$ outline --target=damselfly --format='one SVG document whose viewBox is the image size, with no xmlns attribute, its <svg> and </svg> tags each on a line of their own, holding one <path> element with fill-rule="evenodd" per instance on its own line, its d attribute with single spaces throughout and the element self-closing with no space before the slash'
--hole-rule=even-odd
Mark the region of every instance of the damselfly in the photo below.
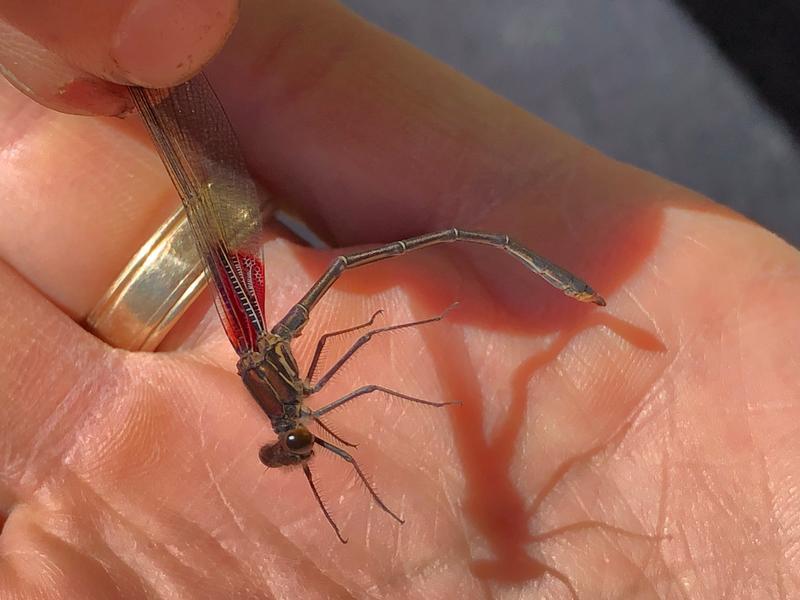
<svg viewBox="0 0 800 600">
<path fill-rule="evenodd" d="M 376 385 L 362 387 L 317 410 L 306 407 L 306 398 L 320 391 L 361 346 L 377 333 L 416 326 L 438 320 L 441 316 L 367 331 L 319 380 L 311 381 L 323 349 L 330 337 L 370 326 L 374 318 L 362 325 L 321 336 L 306 376 L 302 376 L 290 345 L 306 324 L 313 308 L 346 270 L 438 244 L 461 241 L 503 249 L 549 283 L 576 300 L 604 305 L 604 300 L 583 281 L 504 235 L 453 229 L 422 235 L 361 252 L 339 256 L 295 306 L 272 329 L 266 324 L 264 265 L 260 242 L 264 216 L 255 185 L 247 171 L 235 134 L 207 79 L 201 74 L 184 84 L 167 90 L 132 89 L 133 99 L 152 136 L 182 200 L 215 297 L 215 303 L 226 332 L 239 357 L 238 372 L 250 393 L 269 419 L 278 440 L 263 446 L 258 456 L 266 467 L 301 466 L 322 512 L 342 542 L 346 541 L 318 493 L 309 463 L 316 449 L 328 451 L 348 462 L 380 508 L 400 523 L 404 521 L 382 501 L 351 454 L 346 449 L 314 435 L 307 426 L 314 422 L 342 446 L 353 446 L 336 435 L 324 422 L 322 417 L 359 397 L 378 391 L 411 402 L 438 407 L 456 402 L 431 402 Z"/>
</svg>

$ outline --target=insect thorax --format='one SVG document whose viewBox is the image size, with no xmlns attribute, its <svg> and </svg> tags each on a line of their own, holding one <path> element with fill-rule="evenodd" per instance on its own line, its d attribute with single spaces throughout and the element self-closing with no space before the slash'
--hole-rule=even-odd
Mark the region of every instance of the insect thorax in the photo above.
<svg viewBox="0 0 800 600">
<path fill-rule="evenodd" d="M 287 341 L 268 332 L 259 338 L 258 349 L 242 355 L 237 365 L 238 371 L 245 385 L 251 394 L 270 419 L 276 432 L 287 430 L 295 425 L 300 416 L 301 404 L 305 394 L 305 387 L 298 371 L 298 366 Z"/>
</svg>

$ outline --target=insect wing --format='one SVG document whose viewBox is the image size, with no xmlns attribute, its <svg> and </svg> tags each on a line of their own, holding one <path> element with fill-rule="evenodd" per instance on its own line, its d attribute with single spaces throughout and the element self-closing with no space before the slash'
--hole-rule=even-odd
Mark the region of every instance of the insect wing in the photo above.
<svg viewBox="0 0 800 600">
<path fill-rule="evenodd" d="M 248 172 L 234 132 L 220 103 L 205 76 L 201 73 L 185 83 L 170 89 L 131 88 L 131 95 L 155 143 L 161 157 L 180 196 L 208 277 L 215 292 L 215 304 L 229 339 L 239 354 L 255 347 L 258 335 L 266 330 L 264 268 L 260 239 L 266 214 L 255 185 Z"/>
</svg>

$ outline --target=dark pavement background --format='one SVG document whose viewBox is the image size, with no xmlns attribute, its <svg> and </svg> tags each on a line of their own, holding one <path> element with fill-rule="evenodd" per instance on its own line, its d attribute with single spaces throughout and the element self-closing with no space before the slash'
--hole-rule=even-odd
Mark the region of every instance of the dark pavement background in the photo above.
<svg viewBox="0 0 800 600">
<path fill-rule="evenodd" d="M 344 4 L 378 25 L 406 39 L 539 116 L 610 155 L 691 187 L 753 218 L 795 245 L 800 247 L 800 149 L 788 127 L 751 76 L 769 75 L 770 57 L 750 71 L 737 67 L 736 56 L 716 36 L 708 21 L 692 19 L 702 13 L 684 12 L 685 5 L 715 3 L 684 0 L 682 5 L 663 0 L 346 0 Z M 740 30 L 734 21 L 732 32 L 752 31 L 746 14 Z M 776 74 L 775 81 L 785 80 L 786 72 Z M 751 46 L 740 54 L 753 57 Z M 780 14 L 775 22 L 790 23 Z"/>
</svg>

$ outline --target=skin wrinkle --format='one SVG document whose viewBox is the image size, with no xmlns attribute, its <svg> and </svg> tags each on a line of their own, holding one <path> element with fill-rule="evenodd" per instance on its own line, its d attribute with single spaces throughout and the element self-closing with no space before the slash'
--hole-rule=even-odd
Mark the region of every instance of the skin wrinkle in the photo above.
<svg viewBox="0 0 800 600">
<path fill-rule="evenodd" d="M 678 530 L 683 541 L 684 553 L 687 558 L 687 566 L 693 575 L 690 589 L 684 585 L 684 596 L 688 598 L 693 597 L 691 593 L 695 591 L 698 586 L 702 592 L 700 597 L 708 597 L 708 588 L 705 584 L 705 579 L 702 568 L 703 564 L 695 559 L 693 555 L 692 547 L 690 543 L 685 529 L 681 523 L 675 523 Z M 679 581 L 683 580 L 679 577 Z"/>
<path fill-rule="evenodd" d="M 760 446 L 752 436 L 753 427 L 746 406 L 744 412 L 744 417 L 748 425 L 748 432 L 752 446 L 756 449 L 758 459 L 761 464 L 763 476 L 760 478 L 761 490 L 761 494 L 765 502 L 769 504 L 770 514 L 774 516 L 776 513 L 775 500 L 770 478 L 769 470 L 765 454 Z M 780 597 L 782 598 L 786 597 L 786 593 L 783 578 L 779 566 L 784 566 L 784 556 L 780 549 L 779 541 L 781 537 L 780 530 L 775 518 L 773 517 L 767 522 L 766 527 L 771 526 L 771 538 L 776 542 L 772 554 L 772 563 L 775 568 L 775 573 L 776 583 Z"/>
<path fill-rule="evenodd" d="M 746 521 L 744 517 L 739 517 L 739 513 L 736 510 L 736 500 L 732 496 L 721 494 L 714 484 L 715 477 L 711 470 L 712 469 L 700 467 L 701 481 L 711 499 L 717 507 L 721 510 L 741 529 L 745 528 L 749 525 L 753 525 L 757 522 L 751 519 Z M 711 466 L 717 469 L 725 468 L 729 465 L 718 464 Z"/>
<path fill-rule="evenodd" d="M 228 499 L 222 490 L 215 476 L 212 468 L 208 462 L 204 461 L 205 468 L 210 480 L 211 485 L 217 494 L 217 496 L 224 505 L 228 513 L 242 535 L 246 537 L 246 530 L 242 522 L 241 518 L 237 515 L 237 511 L 233 505 Z"/>
<path fill-rule="evenodd" d="M 46 558 L 40 553 L 36 553 L 40 565 L 43 569 L 43 577 L 49 585 L 49 587 L 57 588 L 59 579 L 63 579 L 64 573 L 63 569 L 59 568 L 55 561 L 45 560 L 41 560 Z M 54 543 L 63 542 L 63 541 L 55 536 L 49 535 L 47 532 L 39 530 L 42 537 L 49 537 Z"/>
<path fill-rule="evenodd" d="M 665 442 L 664 449 L 665 458 L 661 491 L 662 500 L 660 506 L 663 510 L 664 517 L 657 530 L 663 532 L 667 530 L 667 506 L 670 501 L 670 489 L 669 484 L 675 466 L 669 467 L 669 461 L 670 455 L 669 448 L 679 443 L 674 412 L 670 410 L 665 410 L 665 415 L 668 424 L 667 433 L 668 438 Z M 685 600 L 689 600 L 689 594 L 678 573 L 676 566 L 672 566 L 665 555 L 664 560 L 664 567 L 671 585 L 671 589 L 677 589 Z M 674 524 L 680 532 L 683 540 L 685 554 L 687 541 L 683 533 L 681 523 Z M 665 371 L 664 381 L 670 381 L 667 377 L 674 359 Z M 678 537 L 677 531 L 672 536 L 672 541 Z M 665 395 L 674 397 L 674 393 Z M 670 386 L 674 391 L 674 384 Z M 667 398 L 665 398 L 665 406 L 667 403 Z"/>
<path fill-rule="evenodd" d="M 640 413 L 634 413 L 628 425 L 623 427 L 610 439 L 582 457 L 587 464 L 583 465 L 583 459 L 577 463 L 588 468 L 588 464 L 601 457 L 607 461 L 610 453 L 608 446 L 621 444 L 630 431 L 630 429 Z M 619 557 L 643 575 L 642 579 L 645 579 L 643 567 L 634 562 L 622 549 L 622 539 L 627 537 L 619 532 L 611 531 L 601 527 L 591 529 L 602 536 L 606 544 L 613 547 Z M 577 499 L 585 514 L 590 514 L 589 506 L 581 499 L 574 482 L 566 481 L 563 484 L 573 491 L 573 497 Z M 658 545 L 658 539 L 651 545 L 655 549 Z M 617 495 L 625 501 L 624 494 Z M 639 522 L 640 529 L 645 524 L 640 521 Z M 539 535 L 547 535 L 546 531 Z M 648 581 L 646 585 L 653 587 Z M 617 486 L 616 491 L 621 491 Z M 646 557 L 645 564 L 649 561 Z M 647 556 L 653 554 L 649 552 Z M 572 467 L 567 472 L 571 471 Z"/>
<path fill-rule="evenodd" d="M 615 480 L 609 481 L 617 495 L 617 496 L 623 504 L 628 510 L 624 511 L 635 518 L 639 527 L 643 529 L 646 524 L 639 518 L 636 515 L 633 505 L 629 502 L 620 486 Z M 607 462 L 612 458 L 607 451 L 596 457 L 592 462 Z M 612 541 L 609 531 L 601 531 L 601 533 L 605 533 L 608 541 Z M 581 507 L 588 510 L 589 506 L 581 500 Z M 603 499 L 599 498 L 596 504 L 598 506 L 603 506 Z M 624 440 L 619 440 L 619 442 L 614 450 L 619 450 L 619 446 L 621 446 Z M 632 429 L 628 429 L 627 434 L 632 433 Z M 633 416 L 638 419 L 639 414 Z M 619 540 L 621 538 L 617 537 L 613 539 Z M 587 470 L 591 465 L 587 464 Z M 577 498 L 577 488 L 575 494 Z M 617 546 L 619 550 L 618 542 Z"/>
<path fill-rule="evenodd" d="M 255 445 L 256 435 L 246 442 L 248 443 L 243 444 L 238 458 L 231 460 L 218 476 L 211 481 L 203 490 L 202 496 L 213 488 L 217 487 L 220 478 L 224 478 L 239 465 L 242 459 L 248 459 L 252 457 L 252 452 L 249 450 Z M 193 508 L 196 502 L 201 500 L 200 495 L 191 500 L 186 504 L 186 508 Z M 258 480 L 254 485 L 252 492 L 254 494 L 259 486 Z M 263 431 L 271 430 L 266 424 Z"/>
<path fill-rule="evenodd" d="M 388 579 L 378 583 L 374 584 L 367 589 L 367 593 L 379 593 L 379 598 L 394 598 L 398 596 L 394 595 L 386 595 L 390 592 L 395 592 L 402 591 L 409 586 L 409 582 L 415 579 L 420 580 L 435 573 L 434 572 L 440 569 L 441 565 L 445 564 L 448 558 L 452 553 L 438 556 L 429 561 L 421 562 L 417 562 L 413 568 L 404 570 L 402 574 L 393 579 Z M 419 589 L 424 589 L 421 585 Z"/>
<path fill-rule="evenodd" d="M 2 134 L 2 143 L 0 147 L 0 158 L 11 160 L 17 153 L 17 149 L 29 138 L 40 135 L 39 128 L 44 120 L 44 126 L 49 126 L 49 113 L 44 107 L 31 103 L 13 103 L 13 112 L 8 110 L 7 103 L 3 102 L 3 108 L 4 122 L 0 130 Z M 19 127 L 22 123 L 25 127 Z"/>
<path fill-rule="evenodd" d="M 622 286 L 620 292 L 624 293 L 628 299 L 634 303 L 648 322 L 649 327 L 648 329 L 653 332 L 656 338 L 662 340 L 667 339 L 665 333 L 655 317 L 651 312 L 647 310 L 636 294 L 627 286 Z M 671 353 L 673 356 L 678 353 Z"/>
<path fill-rule="evenodd" d="M 39 472 L 41 468 L 38 461 L 42 449 L 51 450 L 52 446 L 52 432 L 57 431 L 58 427 L 75 408 L 76 404 L 82 400 L 89 386 L 81 385 L 70 389 L 69 393 L 57 403 L 54 409 L 46 419 L 33 437 L 31 451 L 27 454 L 26 467 L 19 480 L 25 483 L 41 484 Z"/>
<path fill-rule="evenodd" d="M 269 426 L 266 422 L 262 431 L 254 435 L 248 440 L 242 444 L 240 449 L 231 461 L 227 462 L 221 471 L 217 475 L 212 477 L 210 483 L 202 490 L 205 492 L 209 491 L 213 488 L 217 488 L 219 480 L 227 477 L 230 472 L 239 467 L 240 463 L 244 460 L 248 460 L 252 458 L 252 452 L 251 448 L 256 445 L 256 441 L 265 437 L 267 431 L 272 432 Z M 204 448 L 208 447 L 206 443 L 202 427 L 198 429 L 200 440 L 200 448 Z M 194 502 L 198 499 L 197 497 L 189 502 L 186 506 L 190 508 L 194 506 Z M 213 470 L 207 461 L 206 462 L 207 469 L 212 469 L 210 476 L 213 475 Z"/>
<path fill-rule="evenodd" d="M 264 594 L 257 597 L 277 598 L 281 595 L 273 592 L 273 583 L 269 577 L 254 568 L 249 564 L 242 565 L 245 570 L 239 570 L 219 572 L 215 570 L 213 574 L 197 571 L 194 558 L 188 554 L 180 553 L 177 548 L 168 543 L 162 543 L 161 546 L 177 561 L 184 567 L 187 573 L 196 573 L 185 577 L 188 583 L 199 576 L 205 579 L 222 576 L 225 580 L 224 589 L 241 587 L 243 581 L 254 582 L 245 584 L 246 588 L 236 595 L 236 597 L 253 597 L 255 589 L 264 590 Z M 215 547 L 223 552 L 227 563 L 237 564 L 236 555 L 211 533 L 205 533 L 203 537 Z M 181 518 L 179 524 L 183 528 L 199 529 L 191 520 Z"/>
<path fill-rule="evenodd" d="M 116 551 L 110 540 L 116 540 L 116 532 L 122 529 L 121 522 L 129 526 L 124 528 L 129 537 L 134 537 L 151 542 L 152 538 L 147 532 L 148 523 L 138 525 L 133 518 L 125 516 L 123 511 L 113 506 L 110 501 L 104 498 L 89 482 L 74 471 L 69 471 L 82 485 L 81 499 L 85 499 L 85 492 L 92 492 L 92 496 L 95 501 L 103 504 L 110 517 L 105 517 L 105 524 L 109 523 L 112 516 L 116 521 L 113 528 L 104 527 L 99 529 L 100 540 L 95 538 L 94 542 L 102 540 L 105 548 L 111 555 L 116 557 L 126 565 L 131 573 L 141 573 L 142 569 L 137 569 L 136 565 L 141 564 L 140 560 L 132 560 L 136 557 L 142 557 L 142 552 L 128 556 L 121 552 Z M 168 572 L 176 574 L 172 579 L 178 579 L 177 573 L 183 572 L 184 576 L 180 579 L 189 580 L 194 566 L 169 551 L 168 553 L 172 560 L 162 562 L 157 569 L 152 570 L 153 578 L 146 583 L 154 590 L 164 586 L 165 581 L 163 575 Z M 147 544 L 136 544 L 137 547 L 150 549 L 151 555 L 156 551 Z M 217 544 L 217 548 L 223 551 L 227 556 L 232 557 L 221 544 Z M 157 546 L 169 550 L 169 546 L 159 542 Z"/>
<path fill-rule="evenodd" d="M 601 528 L 596 528 L 597 534 L 602 537 L 605 544 L 616 552 L 618 556 L 635 569 L 642 575 L 641 579 L 647 580 L 644 572 L 643 567 L 634 562 L 623 549 L 622 544 L 623 539 L 628 538 L 623 534 Z M 589 515 L 589 505 L 585 502 L 579 499 L 579 506 Z M 574 497 L 578 498 L 577 488 L 573 482 L 572 488 Z M 639 528 L 643 529 L 645 524 L 640 520 L 637 519 Z M 653 546 L 657 546 L 661 540 L 651 540 Z M 626 501 L 624 495 L 620 494 L 622 501 Z M 615 489 L 621 492 L 620 488 L 615 485 Z M 651 585 L 648 580 L 647 585 Z"/>
<path fill-rule="evenodd" d="M 609 454 L 608 445 L 622 443 L 623 437 L 628 435 L 636 422 L 640 420 L 642 410 L 643 410 L 645 399 L 638 403 L 639 408 L 637 412 L 632 415 L 627 423 L 618 433 L 614 435 L 604 444 L 597 449 L 607 459 Z M 620 546 L 620 536 L 616 535 L 612 537 L 611 532 L 601 529 L 600 534 L 604 536 L 607 542 L 613 544 L 621 556 L 626 557 Z M 588 515 L 589 513 L 588 508 L 585 502 L 581 501 L 580 505 Z M 574 482 L 570 486 L 574 491 L 573 495 L 578 498 Z M 593 460 L 593 454 L 587 456 L 587 460 Z M 642 569 L 630 561 L 641 573 Z M 621 493 L 617 496 L 626 499 Z M 618 492 L 622 491 L 618 488 L 616 488 Z"/>
<path fill-rule="evenodd" d="M 123 513 L 120 511 L 113 511 L 123 521 L 127 523 L 132 527 L 134 526 L 134 521 L 123 517 Z M 87 481 L 81 478 L 85 490 L 94 490 Z M 235 557 L 225 550 L 224 547 L 215 542 L 216 546 L 226 552 L 233 562 Z M 142 527 L 137 529 L 144 532 L 150 523 L 146 523 L 142 525 Z M 184 562 L 183 565 L 186 571 L 190 571 L 192 567 Z M 107 501 L 103 500 L 106 507 L 110 510 L 112 505 Z M 136 571 L 130 562 L 128 566 L 132 572 Z M 101 500 L 103 497 L 95 493 L 96 499 Z M 269 584 L 269 580 L 265 580 L 265 583 Z M 157 582 L 150 582 L 155 586 Z M 117 554 L 117 555 L 121 560 L 122 556 Z M 169 551 L 169 546 L 165 546 Z M 143 538 L 147 537 L 144 533 Z M 111 548 L 109 545 L 109 551 Z"/>
<path fill-rule="evenodd" d="M 80 552 L 72 545 L 62 538 L 52 534 L 33 523 L 28 525 L 36 528 L 40 536 L 48 540 L 53 544 L 79 555 L 85 557 L 85 553 Z M 49 583 L 46 589 L 61 589 L 60 581 L 66 579 L 64 571 L 51 561 L 47 561 L 45 568 L 50 576 L 48 577 Z M 84 572 L 101 572 L 109 575 L 109 583 L 117 592 L 120 588 L 117 582 L 110 578 L 110 567 L 94 557 L 90 557 L 91 562 L 88 568 Z M 139 588 L 144 596 L 146 590 L 154 591 L 152 587 L 144 586 Z M 43 553 L 36 553 L 38 559 L 43 559 Z M 126 567 L 126 565 L 115 564 L 115 568 Z M 129 574 L 134 575 L 133 571 L 128 569 Z M 42 566 L 41 560 L 36 563 Z M 137 578 L 142 584 L 146 583 Z M 94 565 L 98 569 L 91 569 Z"/>
<path fill-rule="evenodd" d="M 655 583 L 646 574 L 647 561 L 640 565 L 640 564 L 626 554 L 621 547 L 618 542 L 615 546 L 619 558 L 629 567 L 628 571 L 633 571 L 639 577 L 629 576 L 633 581 L 626 586 L 622 587 L 621 597 L 626 598 L 633 597 L 631 593 L 633 591 L 646 590 L 652 593 L 654 597 L 657 597 Z"/>
<path fill-rule="evenodd" d="M 461 513 L 458 510 L 459 502 L 454 498 L 456 487 L 442 486 L 443 494 L 449 508 L 449 514 L 451 514 L 455 523 L 460 527 L 455 527 L 458 537 L 458 541 L 461 545 L 458 552 L 454 547 L 454 551 L 463 556 L 469 556 L 471 547 L 468 535 L 468 528 L 463 518 L 459 518 Z M 486 596 L 489 597 L 489 586 L 488 582 L 478 580 L 478 585 L 483 588 Z M 440 469 L 438 480 L 440 484 L 443 480 L 444 474 Z M 453 489 L 452 496 L 447 490 Z"/>
<path fill-rule="evenodd" d="M 773 516 L 777 514 L 775 503 L 775 498 L 771 484 L 769 468 L 764 450 L 757 442 L 753 435 L 754 428 L 752 422 L 748 399 L 751 394 L 745 393 L 740 409 L 746 423 L 748 438 L 757 455 L 762 468 L 762 474 L 760 478 L 761 494 L 763 499 L 769 506 L 769 514 Z M 772 560 L 775 570 L 776 586 L 781 597 L 785 597 L 786 593 L 780 567 L 784 565 L 784 557 L 780 549 L 780 532 L 779 527 L 774 517 L 768 520 L 767 526 L 772 526 L 771 537 L 775 542 Z M 731 308 L 735 318 L 738 335 L 734 341 L 742 339 L 741 301 L 734 304 Z M 744 366 L 745 362 L 742 352 L 741 344 L 737 344 L 736 349 L 738 355 L 739 365 Z M 736 383 L 747 388 L 749 383 L 745 380 Z M 723 346 L 728 347 L 723 341 Z"/>
<path fill-rule="evenodd" d="M 656 339 L 647 339 L 648 336 L 644 330 L 639 330 L 635 327 L 619 328 L 622 323 L 618 319 L 610 318 L 606 314 L 599 318 L 595 318 L 585 324 L 586 329 L 599 325 L 605 325 L 622 337 L 641 349 L 652 351 L 664 350 Z M 539 368 L 548 362 L 556 359 L 558 355 L 564 348 L 571 337 L 571 335 L 562 335 L 558 341 L 552 344 L 548 352 L 529 358 L 527 372 L 531 372 L 535 369 Z M 605 446 L 621 442 L 622 438 L 633 424 L 632 420 L 643 408 L 641 401 L 636 406 L 638 407 L 631 417 L 614 433 L 608 439 L 604 444 L 593 448 L 587 452 L 575 455 L 573 458 L 584 456 L 588 459 L 602 451 Z M 538 509 L 538 501 L 528 509 L 530 513 Z M 634 331 L 638 335 L 638 339 L 632 335 Z"/>
<path fill-rule="evenodd" d="M 149 441 L 158 430 L 156 423 L 165 413 L 167 407 L 160 405 L 156 406 L 147 400 L 154 394 L 153 382 L 144 377 L 138 386 L 129 387 L 130 382 L 135 380 L 135 374 L 122 363 L 117 373 L 111 376 L 113 395 L 102 393 L 95 394 L 101 401 L 95 406 L 84 406 L 85 418 L 74 429 L 74 439 L 64 457 L 64 464 L 82 469 L 83 480 L 87 480 L 98 471 L 108 470 L 115 473 L 106 461 L 108 457 L 124 452 L 126 448 L 135 446 L 141 449 L 134 462 L 123 467 L 123 471 L 128 471 L 132 474 L 147 471 L 159 463 L 165 452 L 158 439 L 154 444 L 142 444 L 142 441 Z M 101 399 L 111 397 L 120 400 L 111 407 L 105 406 Z M 88 455 L 83 451 L 87 447 L 93 447 L 95 451 Z"/>
<path fill-rule="evenodd" d="M 155 597 L 155 588 L 143 579 L 131 565 L 122 560 L 122 557 L 112 552 L 103 563 L 96 558 L 97 552 L 90 555 L 94 563 L 101 567 L 102 571 L 110 575 L 112 568 L 119 573 L 121 571 L 127 575 L 126 585 L 136 582 L 136 588 L 140 597 Z M 26 522 L 27 527 L 34 528 L 41 536 L 62 547 L 82 557 L 86 557 L 87 553 L 80 551 L 76 543 L 70 542 L 62 536 L 47 530 L 40 524 L 33 520 Z M 118 575 L 116 579 L 109 582 L 119 590 L 119 582 L 122 578 Z M 60 587 L 57 581 L 52 579 L 50 589 Z M 37 556 L 43 557 L 44 553 L 37 552 Z M 51 560 L 47 562 L 55 567 Z M 59 568 L 60 575 L 64 574 Z"/>
<path fill-rule="evenodd" d="M 701 464 L 696 464 L 693 474 L 696 482 L 703 487 L 706 493 L 705 497 L 732 521 L 732 524 L 735 529 L 740 529 L 744 526 L 738 522 L 738 518 L 729 506 L 726 505 L 722 497 L 714 491 L 713 487 L 712 478 L 709 474 L 709 471 Z M 704 530 L 703 535 L 709 533 Z"/>
<path fill-rule="evenodd" d="M 53 444 L 53 433 L 68 431 L 70 437 L 77 438 L 82 428 L 92 417 L 92 412 L 80 413 L 80 403 L 86 397 L 92 395 L 92 391 L 107 390 L 116 390 L 115 379 L 107 385 L 100 384 L 99 376 L 106 367 L 115 363 L 113 357 L 94 365 L 88 358 L 96 359 L 96 352 L 88 352 L 83 355 L 73 354 L 77 369 L 81 370 L 85 378 L 78 384 L 71 385 L 65 396 L 57 402 L 52 403 L 53 408 L 33 435 L 31 449 L 26 455 L 26 469 L 19 479 L 22 485 L 35 487 L 42 484 L 42 464 L 35 467 L 37 459 L 43 451 L 52 454 Z M 57 378 L 58 374 L 49 369 L 47 374 Z M 51 457 L 50 461 L 62 461 L 62 457 Z M 72 421 L 67 424 L 67 418 Z M 57 346 L 59 341 L 54 340 Z"/>
<path fill-rule="evenodd" d="M 708 470 L 704 469 L 702 471 L 704 477 L 698 481 L 703 485 L 708 493 L 707 497 L 724 511 L 729 512 L 725 505 L 721 495 L 714 493 L 711 485 L 708 481 L 709 477 Z M 745 548 L 746 542 L 741 539 L 736 539 L 733 545 L 729 543 L 731 555 L 740 556 L 747 549 L 747 557 L 752 556 L 754 552 L 751 548 Z M 724 581 L 730 585 L 732 585 L 739 580 L 735 577 L 738 571 L 735 565 L 726 564 L 722 573 Z M 728 514 L 734 524 L 729 529 L 735 531 L 749 531 L 749 526 L 752 523 L 744 523 L 733 514 Z M 714 565 L 713 557 L 709 556 L 703 562 L 697 563 L 701 566 Z M 747 571 L 750 567 L 750 563 L 746 561 L 739 570 Z M 709 534 L 707 530 L 702 533 L 708 538 Z M 722 538 L 724 542 L 728 542 L 727 538 Z"/>
<path fill-rule="evenodd" d="M 428 562 L 424 563 L 420 563 L 420 568 L 416 569 L 410 573 L 409 573 L 407 578 L 410 582 L 416 579 L 419 581 L 429 578 L 441 571 L 441 567 L 445 562 L 447 555 L 441 555 Z M 418 589 L 425 589 L 421 584 Z"/>
<path fill-rule="evenodd" d="M 659 496 L 658 511 L 655 530 L 658 535 L 664 535 L 667 530 L 666 517 L 666 509 L 668 501 L 669 477 L 669 451 L 666 442 L 663 446 L 661 465 L 662 465 L 660 479 L 661 483 Z M 645 555 L 645 565 L 649 565 L 658 559 L 658 566 L 659 574 L 664 573 L 671 582 L 674 581 L 670 568 L 663 549 L 657 555 L 657 549 L 660 549 L 663 543 L 671 541 L 671 538 L 659 541 L 658 546 L 654 545 Z M 653 587 L 653 591 L 657 596 L 656 587 L 655 582 Z"/>
</svg>

